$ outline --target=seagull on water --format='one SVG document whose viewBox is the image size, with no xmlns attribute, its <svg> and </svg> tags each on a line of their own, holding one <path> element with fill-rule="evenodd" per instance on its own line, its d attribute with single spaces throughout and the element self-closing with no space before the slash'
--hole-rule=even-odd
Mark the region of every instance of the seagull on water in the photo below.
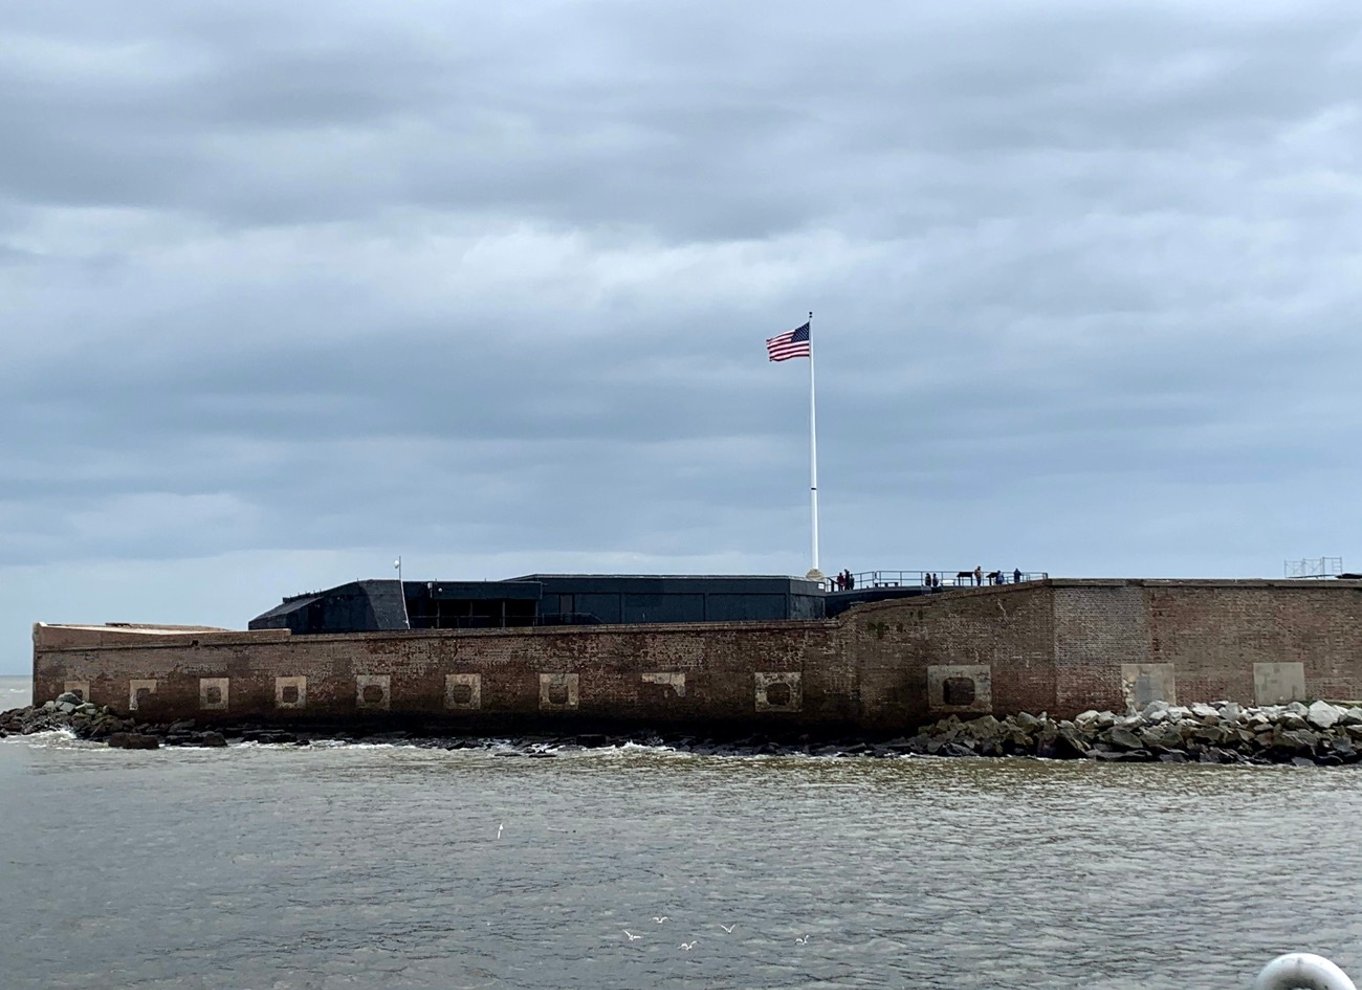
<svg viewBox="0 0 1362 990">
<path fill-rule="evenodd" d="M 808 935 L 801 937 L 797 937 L 795 941 L 801 945 L 807 944 L 810 937 Z"/>
<path fill-rule="evenodd" d="M 720 922 L 720 926 L 724 931 L 726 933 L 732 933 L 736 926 L 736 924 L 732 925 L 724 925 Z"/>
<path fill-rule="evenodd" d="M 660 924 L 665 922 L 669 920 L 668 916 L 656 916 L 652 918 L 656 923 Z"/>
<path fill-rule="evenodd" d="M 694 940 L 690 942 L 684 942 L 680 944 L 680 948 L 687 951 L 693 948 L 697 944 L 698 940 Z"/>
<path fill-rule="evenodd" d="M 630 941 L 636 940 L 641 938 L 644 936 L 632 934 L 629 930 L 626 929 L 622 931 L 628 937 Z"/>
</svg>

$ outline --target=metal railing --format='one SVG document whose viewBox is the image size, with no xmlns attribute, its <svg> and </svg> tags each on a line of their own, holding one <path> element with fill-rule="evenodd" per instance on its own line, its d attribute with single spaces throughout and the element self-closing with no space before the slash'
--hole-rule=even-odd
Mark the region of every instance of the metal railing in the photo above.
<svg viewBox="0 0 1362 990">
<path fill-rule="evenodd" d="M 926 588 L 930 587 L 957 588 L 1023 583 L 1048 579 L 1048 572 L 998 571 L 980 571 L 977 575 L 973 569 L 956 571 L 942 570 L 879 570 L 852 572 L 850 587 L 839 587 L 836 574 L 823 580 L 823 588 L 828 591 L 905 588 Z M 934 579 L 931 585 L 927 584 L 929 576 Z"/>
<path fill-rule="evenodd" d="M 1284 561 L 1284 577 L 1288 579 L 1313 579 L 1339 577 L 1343 572 L 1343 559 L 1340 555 Z"/>
</svg>

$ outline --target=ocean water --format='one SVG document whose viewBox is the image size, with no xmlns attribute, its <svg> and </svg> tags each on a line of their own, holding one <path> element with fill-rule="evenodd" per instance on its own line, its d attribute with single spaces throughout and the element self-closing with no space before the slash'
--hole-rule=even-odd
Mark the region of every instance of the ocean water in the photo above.
<svg viewBox="0 0 1362 990">
<path fill-rule="evenodd" d="M 0 712 L 28 706 L 32 700 L 32 679 L 27 676 L 0 676 Z"/>
<path fill-rule="evenodd" d="M 495 750 L 442 751 L 390 746 L 234 747 L 224 750 L 115 751 L 57 734 L 0 740 L 0 987 L 129 990 L 339 990 L 343 988 L 1020 988 L 1242 988 L 1268 959 L 1289 949 L 1320 951 L 1362 976 L 1362 911 L 1355 892 L 1362 865 L 1356 822 L 1362 818 L 1362 772 L 1344 768 L 1242 768 L 982 760 L 693 757 L 641 747 L 573 752 L 538 760 Z"/>
</svg>

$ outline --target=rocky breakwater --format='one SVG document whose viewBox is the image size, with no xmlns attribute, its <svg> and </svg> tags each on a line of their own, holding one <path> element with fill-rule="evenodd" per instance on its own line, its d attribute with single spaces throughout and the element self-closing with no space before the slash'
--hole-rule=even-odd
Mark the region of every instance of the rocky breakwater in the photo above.
<svg viewBox="0 0 1362 990">
<path fill-rule="evenodd" d="M 0 737 L 58 730 L 70 730 L 77 738 L 103 742 L 114 748 L 139 749 L 157 749 L 163 744 L 218 747 L 227 745 L 224 735 L 215 731 L 197 731 L 193 722 L 182 722 L 165 725 L 142 723 L 119 715 L 111 709 L 85 702 L 77 695 L 67 693 L 40 706 L 31 706 L 0 713 Z"/>
<path fill-rule="evenodd" d="M 1000 719 L 989 715 L 965 721 L 953 715 L 923 728 L 908 741 L 912 752 L 931 755 L 978 756 L 1028 755 L 1051 758 L 1131 762 L 1288 763 L 1299 765 L 1340 765 L 1357 763 L 1362 756 L 1362 708 L 1340 706 L 1318 701 L 1308 705 L 1297 702 L 1277 706 L 1243 707 L 1233 701 L 1177 706 L 1155 701 L 1140 712 L 1125 715 L 1091 710 L 1066 720 L 1025 713 Z"/>
</svg>

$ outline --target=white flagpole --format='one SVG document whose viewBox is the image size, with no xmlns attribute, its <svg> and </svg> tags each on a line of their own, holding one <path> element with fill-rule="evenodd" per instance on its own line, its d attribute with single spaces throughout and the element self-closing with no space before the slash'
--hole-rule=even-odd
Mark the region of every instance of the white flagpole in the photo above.
<svg viewBox="0 0 1362 990">
<path fill-rule="evenodd" d="M 809 311 L 810 340 L 810 354 L 809 358 L 810 376 L 810 442 L 812 542 L 812 568 L 805 577 L 811 580 L 823 581 L 823 575 L 819 568 L 819 521 L 818 498 L 816 429 L 815 380 L 811 327 L 813 312 Z"/>
<path fill-rule="evenodd" d="M 404 585 L 402 577 L 402 559 L 399 555 L 395 561 L 394 566 L 397 573 L 397 580 L 399 596 L 402 603 L 405 628 L 409 630 L 411 628 L 409 615 L 406 603 Z"/>
</svg>

